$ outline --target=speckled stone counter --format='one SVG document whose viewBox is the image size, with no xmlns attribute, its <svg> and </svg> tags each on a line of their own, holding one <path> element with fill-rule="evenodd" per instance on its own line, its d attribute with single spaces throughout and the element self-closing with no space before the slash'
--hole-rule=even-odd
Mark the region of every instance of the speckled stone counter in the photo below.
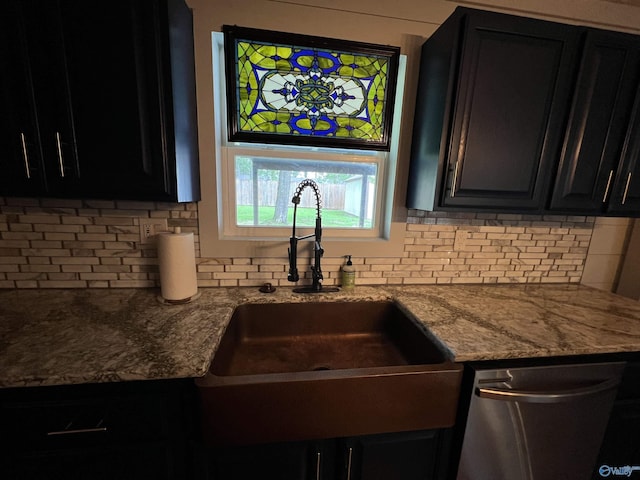
<svg viewBox="0 0 640 480">
<path fill-rule="evenodd" d="M 255 288 L 203 288 L 201 297 L 190 305 L 170 306 L 160 304 L 156 298 L 158 291 L 149 289 L 27 290 L 0 290 L 0 387 L 71 384 L 131 380 L 198 377 L 204 375 L 235 306 L 249 302 L 356 301 L 394 299 L 419 320 L 441 343 L 455 361 L 464 361 L 640 351 L 640 303 L 583 286 L 573 285 L 524 286 L 518 285 L 492 286 L 449 286 L 357 287 L 354 293 L 296 294 L 289 288 L 278 288 L 274 294 L 262 294 Z"/>
</svg>

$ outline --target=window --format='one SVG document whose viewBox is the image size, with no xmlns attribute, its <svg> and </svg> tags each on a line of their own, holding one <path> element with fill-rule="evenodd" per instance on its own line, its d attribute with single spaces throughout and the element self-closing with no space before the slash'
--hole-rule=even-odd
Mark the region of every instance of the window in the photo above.
<svg viewBox="0 0 640 480">
<path fill-rule="evenodd" d="M 371 143 L 364 148 L 362 141 L 356 142 L 356 148 L 346 148 L 347 142 L 338 143 L 338 147 L 328 147 L 324 141 L 309 146 L 296 132 L 293 141 L 283 139 L 281 143 L 264 143 L 260 137 L 240 136 L 243 141 L 228 141 L 227 126 L 234 121 L 226 122 L 232 117 L 227 110 L 225 75 L 224 36 L 220 33 L 213 33 L 214 90 L 216 137 L 216 156 L 218 207 L 218 234 L 221 239 L 281 239 L 289 237 L 292 220 L 293 204 L 291 200 L 299 183 L 306 178 L 311 178 L 319 185 L 322 198 L 322 215 L 325 238 L 358 239 L 383 239 L 389 236 L 400 115 L 404 76 L 405 58 L 400 56 L 398 71 L 398 87 L 394 95 L 395 111 L 388 141 L 389 150 L 373 150 Z M 308 189 L 303 192 L 302 201 L 298 208 L 297 227 L 313 226 L 315 219 L 315 201 Z M 379 149 L 381 136 L 373 141 Z"/>
<path fill-rule="evenodd" d="M 224 26 L 229 136 L 231 140 L 283 144 L 340 146 L 388 151 L 398 65 L 399 48 L 230 26 Z"/>
</svg>

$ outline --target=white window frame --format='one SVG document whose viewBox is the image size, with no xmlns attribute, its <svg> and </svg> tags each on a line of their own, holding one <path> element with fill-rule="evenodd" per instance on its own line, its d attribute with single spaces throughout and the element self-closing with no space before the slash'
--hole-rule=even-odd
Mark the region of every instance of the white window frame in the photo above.
<svg viewBox="0 0 640 480">
<path fill-rule="evenodd" d="M 225 252 L 238 251 L 239 244 L 245 245 L 254 241 L 246 254 L 254 256 L 271 256 L 261 247 L 267 242 L 287 240 L 291 232 L 291 226 L 273 227 L 235 227 L 235 173 L 229 169 L 234 166 L 233 153 L 256 151 L 260 156 L 271 157 L 321 159 L 339 159 L 343 161 L 365 161 L 378 164 L 374 229 L 351 228 L 347 229 L 327 228 L 323 229 L 323 243 L 335 241 L 339 242 L 368 241 L 389 243 L 392 233 L 397 236 L 403 226 L 392 221 L 394 192 L 398 156 L 406 66 L 406 55 L 400 55 L 399 62 L 395 102 L 390 141 L 390 152 L 384 152 L 349 149 L 331 149 L 319 147 L 300 147 L 280 145 L 254 144 L 228 142 L 226 127 L 226 90 L 224 70 L 224 35 L 220 32 L 212 32 L 213 103 L 216 177 L 216 202 L 217 224 L 211 225 L 210 220 L 202 218 L 214 202 L 206 202 L 205 208 L 199 208 L 201 237 L 215 235 L 216 239 L 200 238 L 201 249 L 204 256 L 214 256 L 220 249 L 220 242 L 238 244 L 234 247 L 224 248 Z M 312 229 L 299 228 L 298 235 L 310 234 Z"/>
<path fill-rule="evenodd" d="M 222 227 L 222 238 L 229 239 L 243 239 L 247 238 L 262 239 L 282 238 L 283 229 L 291 230 L 291 225 L 277 226 L 238 226 L 235 221 L 236 217 L 236 190 L 234 166 L 234 156 L 240 155 L 258 158 L 289 159 L 302 162 L 312 160 L 372 163 L 377 165 L 374 216 L 371 228 L 333 228 L 323 224 L 323 234 L 337 238 L 378 238 L 382 236 L 384 224 L 381 220 L 384 216 L 384 208 L 383 201 L 386 190 L 386 166 L 387 152 L 334 153 L 325 148 L 313 148 L 311 152 L 308 146 L 303 153 L 300 149 L 282 148 L 263 145 L 254 146 L 247 144 L 239 144 L 242 146 L 232 146 L 222 147 L 221 161 L 218 166 L 222 181 L 221 190 L 222 198 L 233 199 L 235 201 L 219 202 L 223 213 Z M 322 196 L 322 185 L 319 190 Z"/>
</svg>

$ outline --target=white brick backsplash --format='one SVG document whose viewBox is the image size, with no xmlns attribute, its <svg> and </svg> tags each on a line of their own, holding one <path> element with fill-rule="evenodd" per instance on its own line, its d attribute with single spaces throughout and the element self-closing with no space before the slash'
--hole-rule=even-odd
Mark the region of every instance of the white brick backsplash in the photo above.
<svg viewBox="0 0 640 480">
<path fill-rule="evenodd" d="M 197 268 L 199 272 L 225 272 L 224 267 L 223 265 L 219 265 L 200 264 Z"/>
<path fill-rule="evenodd" d="M 229 272 L 258 272 L 258 268 L 260 268 L 256 265 L 252 265 L 246 264 L 237 265 L 233 264 L 235 265 L 227 265 L 224 267 L 224 271 Z"/>
<path fill-rule="evenodd" d="M 156 286 L 156 282 L 153 280 L 117 280 L 115 281 L 109 281 L 110 288 L 150 288 Z"/>
<path fill-rule="evenodd" d="M 20 223 L 41 224 L 60 224 L 61 220 L 59 215 L 34 215 L 27 214 L 23 215 L 20 215 Z"/>
<path fill-rule="evenodd" d="M 70 265 L 61 265 L 62 271 L 63 272 L 75 272 L 79 273 L 82 272 L 91 272 L 93 268 L 89 265 L 72 264 Z"/>
<path fill-rule="evenodd" d="M 245 279 L 247 278 L 247 274 L 243 272 L 214 272 L 213 274 L 213 278 L 215 279 L 226 280 L 234 279 L 238 280 L 241 279 Z"/>
<path fill-rule="evenodd" d="M 0 237 L 3 241 L 3 245 L 5 241 L 14 240 L 38 240 L 44 238 L 44 234 L 37 232 L 30 232 L 32 231 L 24 232 L 9 231 L 0 233 Z"/>
<path fill-rule="evenodd" d="M 273 276 L 271 272 L 251 272 L 247 274 L 248 279 L 255 280 L 263 280 L 265 281 L 270 280 L 274 277 Z"/>
<path fill-rule="evenodd" d="M 186 204 L 95 200 L 11 199 L 0 197 L 0 288 L 146 288 L 159 286 L 157 253 L 154 244 L 139 245 L 138 218 L 167 218 L 169 227 L 179 226 L 195 234 L 198 280 L 200 287 L 256 286 L 268 280 L 275 285 L 288 286 L 286 251 L 276 258 L 203 258 L 199 256 L 198 207 L 196 203 Z M 547 283 L 580 281 L 595 221 L 595 217 L 429 212 L 410 210 L 406 225 L 404 254 L 400 257 L 353 257 L 358 284 L 500 283 L 509 282 Z M 325 285 L 338 284 L 344 258 L 327 251 L 323 260 Z M 309 282 L 308 261 L 299 265 L 304 282 Z"/>
<path fill-rule="evenodd" d="M 82 225 L 73 224 L 65 225 L 58 225 L 36 224 L 38 225 L 33 225 L 34 231 L 41 232 L 71 232 L 80 233 L 85 231 Z"/>
</svg>

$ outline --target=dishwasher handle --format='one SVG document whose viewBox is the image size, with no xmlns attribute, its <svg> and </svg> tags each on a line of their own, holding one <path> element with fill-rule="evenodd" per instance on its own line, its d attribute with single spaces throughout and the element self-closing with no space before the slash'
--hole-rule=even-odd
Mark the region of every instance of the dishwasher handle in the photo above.
<svg viewBox="0 0 640 480">
<path fill-rule="evenodd" d="M 571 401 L 604 392 L 616 388 L 620 382 L 618 378 L 606 380 L 597 384 L 579 388 L 546 392 L 540 391 L 534 391 L 514 390 L 498 388 L 477 388 L 476 393 L 479 397 L 484 398 L 504 401 L 530 403 L 558 403 Z"/>
</svg>

